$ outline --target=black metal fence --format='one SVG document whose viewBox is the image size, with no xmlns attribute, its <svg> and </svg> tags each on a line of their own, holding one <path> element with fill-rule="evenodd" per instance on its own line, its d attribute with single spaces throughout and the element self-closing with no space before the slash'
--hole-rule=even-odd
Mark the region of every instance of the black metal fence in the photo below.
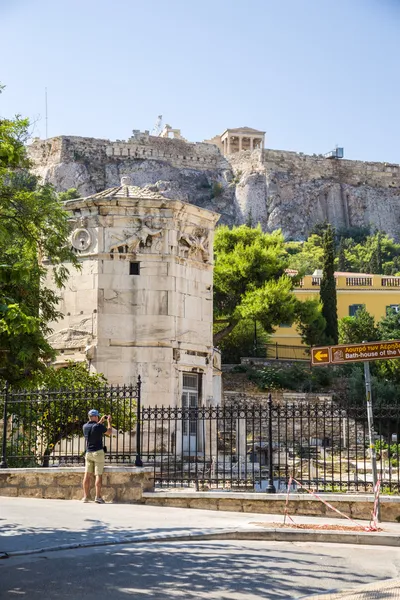
<svg viewBox="0 0 400 600">
<path fill-rule="evenodd" d="M 277 401 L 243 406 L 235 405 L 221 407 L 181 408 L 169 407 L 143 408 L 141 454 L 144 464 L 153 465 L 156 484 L 163 487 L 193 486 L 199 489 L 243 489 L 257 491 L 286 491 L 290 475 L 303 484 L 317 490 L 328 492 L 352 491 L 372 492 L 373 481 L 369 450 L 368 429 L 365 406 L 344 408 L 328 397 L 314 400 L 300 398 L 290 402 Z M 378 471 L 384 492 L 400 492 L 400 443 L 400 404 L 390 406 L 376 405 L 375 410 L 375 445 L 378 451 Z"/>
<path fill-rule="evenodd" d="M 96 389 L 66 390 L 44 390 L 13 392 L 7 387 L 0 395 L 0 413 L 3 417 L 0 425 L 2 454 L 0 466 L 9 468 L 63 466 L 84 463 L 85 445 L 82 429 L 90 409 L 95 408 L 103 415 L 112 414 L 113 434 L 107 441 L 106 461 L 111 463 L 120 462 L 141 464 L 138 442 L 140 438 L 140 420 L 136 419 L 140 408 L 141 381 L 139 376 L 136 386 L 107 386 Z"/>
<path fill-rule="evenodd" d="M 265 346 L 266 352 L 266 358 L 276 360 L 285 360 L 306 361 L 310 361 L 310 348 L 306 346 L 302 345 L 287 345 L 275 343 L 276 344 L 268 344 Z"/>
<path fill-rule="evenodd" d="M 47 467 L 83 464 L 85 449 L 82 428 L 90 408 L 96 408 L 103 414 L 112 414 L 113 434 L 107 442 L 106 460 L 110 463 L 136 464 L 153 467 L 156 485 L 164 487 L 192 486 L 198 489 L 242 489 L 257 491 L 283 491 L 291 475 L 305 485 L 321 491 L 372 491 L 372 471 L 369 453 L 368 429 L 365 405 L 345 406 L 327 397 L 294 396 L 290 401 L 274 400 L 269 396 L 266 402 L 196 407 L 140 407 L 141 381 L 134 386 L 112 387 L 90 390 L 29 391 L 0 393 L 2 466 L 17 467 Z M 400 493 L 400 404 L 377 404 L 374 408 L 375 445 L 378 457 L 378 471 L 384 492 Z"/>
</svg>

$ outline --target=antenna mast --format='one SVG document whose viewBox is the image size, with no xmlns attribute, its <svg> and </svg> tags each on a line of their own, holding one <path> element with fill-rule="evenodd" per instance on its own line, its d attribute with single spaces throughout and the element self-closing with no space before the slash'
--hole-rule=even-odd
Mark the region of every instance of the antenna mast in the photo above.
<svg viewBox="0 0 400 600">
<path fill-rule="evenodd" d="M 48 139 L 48 113 L 47 94 L 47 87 L 45 87 L 45 127 L 46 139 Z"/>
</svg>

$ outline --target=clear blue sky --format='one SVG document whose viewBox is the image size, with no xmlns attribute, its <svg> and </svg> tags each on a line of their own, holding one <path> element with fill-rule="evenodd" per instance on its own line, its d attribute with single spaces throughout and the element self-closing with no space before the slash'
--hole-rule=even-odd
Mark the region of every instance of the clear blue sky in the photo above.
<svg viewBox="0 0 400 600">
<path fill-rule="evenodd" d="M 248 126 L 266 130 L 266 147 L 322 154 L 337 145 L 344 145 L 346 158 L 400 162 L 400 76 L 400 0 L 0 0 L 0 80 L 8 87 L 0 97 L 0 115 L 9 116 L 18 113 L 37 121 L 33 133 L 45 138 L 44 110 L 44 89 L 48 88 L 49 136 L 64 134 L 120 139 L 129 138 L 132 129 L 152 129 L 159 113 L 171 126 L 180 128 L 189 141 L 200 141 L 221 132 L 227 127 Z"/>
</svg>

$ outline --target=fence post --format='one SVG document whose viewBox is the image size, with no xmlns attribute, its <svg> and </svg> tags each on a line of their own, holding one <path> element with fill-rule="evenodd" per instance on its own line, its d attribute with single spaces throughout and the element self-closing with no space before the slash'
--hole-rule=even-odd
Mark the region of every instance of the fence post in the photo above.
<svg viewBox="0 0 400 600">
<path fill-rule="evenodd" d="M 275 493 L 276 489 L 273 482 L 273 458 L 272 451 L 273 453 L 272 434 L 272 396 L 269 392 L 267 403 L 268 409 L 268 472 L 268 486 L 266 490 L 267 493 Z"/>
<path fill-rule="evenodd" d="M 279 357 L 278 356 L 278 344 L 276 341 L 275 346 L 275 358 L 277 361 Z"/>
<path fill-rule="evenodd" d="M 0 464 L 0 468 L 4 468 L 4 469 L 8 467 L 6 454 L 7 452 L 7 422 L 8 394 L 9 384 L 10 383 L 6 382 L 5 387 L 4 407 L 3 414 L 3 427 L 2 450 L 2 458 Z"/>
<path fill-rule="evenodd" d="M 137 381 L 137 413 L 136 436 L 136 453 L 135 466 L 142 467 L 143 463 L 141 457 L 141 377 L 139 374 Z"/>
</svg>

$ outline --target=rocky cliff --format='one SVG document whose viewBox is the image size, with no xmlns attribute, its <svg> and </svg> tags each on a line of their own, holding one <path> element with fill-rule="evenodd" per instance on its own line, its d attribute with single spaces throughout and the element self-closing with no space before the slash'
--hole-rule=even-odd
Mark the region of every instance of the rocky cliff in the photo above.
<svg viewBox="0 0 400 600">
<path fill-rule="evenodd" d="M 162 138 L 137 133 L 127 141 L 110 142 L 109 140 L 63 136 L 46 140 L 34 140 L 29 147 L 29 154 L 35 165 L 35 172 L 61 192 L 75 186 L 83 197 L 118 185 L 122 175 L 130 175 L 133 186 L 148 186 L 168 197 L 183 200 L 221 213 L 220 223 L 237 224 L 245 222 L 260 223 L 266 232 L 280 227 L 288 239 L 304 239 L 314 224 L 327 220 L 337 227 L 367 226 L 385 231 L 400 240 L 400 188 L 399 165 L 332 159 L 274 150 L 262 150 L 246 151 L 224 157 L 215 145 L 204 143 L 189 143 L 183 140 Z"/>
</svg>

